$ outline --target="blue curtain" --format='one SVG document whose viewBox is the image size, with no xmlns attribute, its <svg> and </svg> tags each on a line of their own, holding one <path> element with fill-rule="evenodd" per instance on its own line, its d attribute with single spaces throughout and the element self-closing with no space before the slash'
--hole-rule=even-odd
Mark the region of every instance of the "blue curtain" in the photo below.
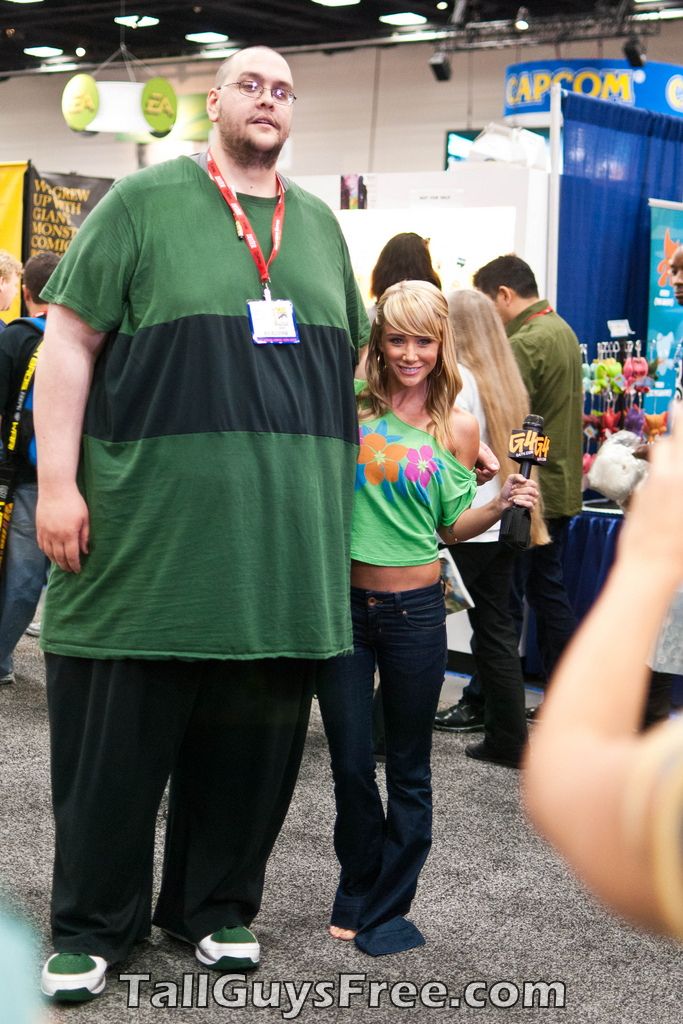
<svg viewBox="0 0 683 1024">
<path fill-rule="evenodd" d="M 583 511 L 570 521 L 563 561 L 564 581 L 568 596 L 579 621 L 587 614 L 603 586 L 615 557 L 616 547 L 623 520 L 621 515 Z M 525 668 L 529 674 L 542 674 L 542 668 L 537 645 L 537 634 L 534 614 L 530 610 L 527 628 Z"/>
<path fill-rule="evenodd" d="M 680 201 L 683 197 L 683 119 L 567 93 L 563 98 L 564 130 L 564 172 L 561 183 L 558 288 L 557 309 L 589 347 L 589 357 L 595 356 L 594 343 L 608 339 L 606 320 L 627 317 L 638 338 L 646 339 L 650 235 L 649 198 Z"/>
</svg>

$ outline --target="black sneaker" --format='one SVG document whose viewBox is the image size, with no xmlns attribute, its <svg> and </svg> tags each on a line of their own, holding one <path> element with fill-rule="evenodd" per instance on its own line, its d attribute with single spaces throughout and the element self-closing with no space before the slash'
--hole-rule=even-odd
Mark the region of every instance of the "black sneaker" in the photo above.
<svg viewBox="0 0 683 1024">
<path fill-rule="evenodd" d="M 483 709 L 469 702 L 465 699 L 461 699 L 457 704 L 435 714 L 434 725 L 435 730 L 459 733 L 466 733 L 484 730 L 484 714 Z"/>
</svg>

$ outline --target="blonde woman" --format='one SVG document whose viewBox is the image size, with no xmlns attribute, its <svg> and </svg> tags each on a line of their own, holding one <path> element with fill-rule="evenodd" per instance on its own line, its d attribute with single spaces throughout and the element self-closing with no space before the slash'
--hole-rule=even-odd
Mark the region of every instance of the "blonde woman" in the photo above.
<svg viewBox="0 0 683 1024">
<path fill-rule="evenodd" d="M 499 523 L 495 523 L 488 531 L 464 546 L 449 548 L 476 606 L 468 612 L 473 632 L 471 644 L 477 679 L 466 688 L 459 704 L 435 715 L 435 728 L 446 731 L 459 720 L 464 707 L 474 708 L 484 723 L 484 740 L 465 748 L 468 757 L 518 769 L 527 736 L 524 684 L 518 653 L 518 631 L 509 607 L 515 552 L 499 540 Z M 477 290 L 458 290 L 448 298 L 450 320 L 456 337 L 458 361 L 464 384 L 456 402 L 477 418 L 483 440 L 491 446 L 501 465 L 499 477 L 481 486 L 473 503 L 473 509 L 493 499 L 509 475 L 515 472 L 515 463 L 506 458 L 511 428 L 521 426 L 529 410 L 528 396 L 502 322 L 491 299 Z M 550 540 L 539 511 L 532 512 L 532 544 L 543 544 Z"/>
<path fill-rule="evenodd" d="M 473 467 L 479 451 L 479 429 L 474 417 L 453 405 L 461 386 L 446 299 L 433 284 L 421 281 L 403 281 L 387 289 L 380 298 L 368 348 L 365 381 L 357 381 L 361 444 L 358 463 L 352 529 L 351 601 L 354 632 L 354 654 L 333 660 L 317 691 L 330 748 L 336 800 L 335 847 L 341 866 L 341 877 L 332 910 L 330 932 L 334 938 L 350 940 L 371 956 L 393 953 L 424 944 L 422 933 L 406 918 L 431 842 L 430 756 L 432 723 L 446 665 L 445 611 L 437 556 L 436 529 L 451 544 L 487 530 L 513 502 L 531 508 L 538 497 L 536 484 L 512 474 L 495 497 L 477 510 L 467 510 L 477 489 Z M 387 815 L 376 785 L 372 738 L 372 699 L 375 667 L 379 667 L 386 732 Z"/>
</svg>

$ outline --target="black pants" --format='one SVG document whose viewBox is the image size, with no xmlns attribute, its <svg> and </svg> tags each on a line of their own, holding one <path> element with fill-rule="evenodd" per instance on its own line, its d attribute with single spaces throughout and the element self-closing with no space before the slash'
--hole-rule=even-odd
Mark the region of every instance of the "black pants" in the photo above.
<svg viewBox="0 0 683 1024">
<path fill-rule="evenodd" d="M 260 905 L 267 860 L 288 809 L 298 773 L 306 732 L 317 663 L 292 659 L 268 659 L 253 661 L 104 661 L 46 655 L 56 842 L 52 913 L 53 940 L 56 951 L 97 954 L 112 962 L 126 957 L 132 945 L 150 933 L 155 821 L 169 774 L 171 781 L 162 883 L 153 923 L 193 942 L 225 926 L 249 925 Z"/>
<path fill-rule="evenodd" d="M 545 520 L 551 539 L 550 544 L 530 548 L 520 554 L 516 561 L 512 592 L 512 610 L 517 622 L 517 633 L 521 636 L 523 619 L 523 597 L 535 613 L 538 649 L 546 682 L 549 680 L 560 657 L 577 628 L 577 619 L 565 589 L 563 569 L 563 559 L 569 524 L 572 517 L 561 517 Z"/>
<path fill-rule="evenodd" d="M 449 547 L 450 552 L 476 605 L 467 612 L 473 632 L 471 648 L 484 701 L 485 739 L 495 751 L 514 759 L 518 758 L 527 739 L 524 683 L 518 651 L 518 638 L 510 606 L 510 592 L 516 553 L 502 542 L 473 542 Z"/>
</svg>

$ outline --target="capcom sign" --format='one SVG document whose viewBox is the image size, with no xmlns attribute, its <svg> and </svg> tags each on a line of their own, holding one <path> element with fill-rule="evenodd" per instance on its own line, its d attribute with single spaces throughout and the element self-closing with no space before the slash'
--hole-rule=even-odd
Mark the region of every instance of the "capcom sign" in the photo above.
<svg viewBox="0 0 683 1024">
<path fill-rule="evenodd" d="M 507 118 L 549 113 L 551 88 L 556 82 L 565 90 L 594 98 L 622 103 L 660 113 L 683 116 L 683 67 L 650 61 L 644 68 L 633 68 L 624 60 L 557 60 L 521 63 L 509 66 L 506 71 L 505 88 L 505 114 Z"/>
</svg>

